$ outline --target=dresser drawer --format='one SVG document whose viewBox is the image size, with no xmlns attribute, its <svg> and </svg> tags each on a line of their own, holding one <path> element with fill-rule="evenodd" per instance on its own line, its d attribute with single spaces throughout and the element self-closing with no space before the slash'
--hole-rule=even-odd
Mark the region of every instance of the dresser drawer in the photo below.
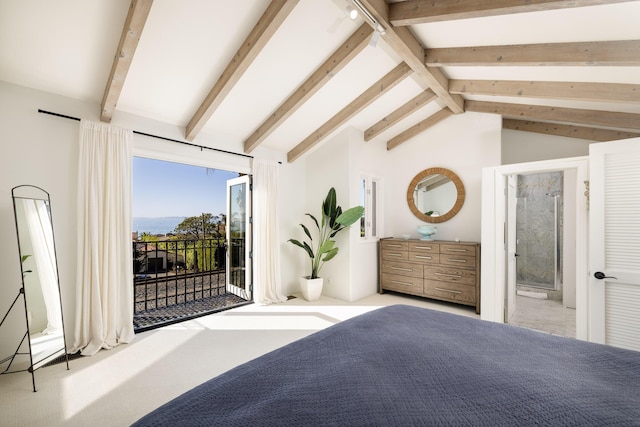
<svg viewBox="0 0 640 427">
<path fill-rule="evenodd" d="M 441 299 L 445 299 L 450 301 L 459 302 L 475 305 L 477 301 L 476 294 L 476 287 L 472 285 L 467 285 L 429 280 L 424 279 L 424 295 Z"/>
<path fill-rule="evenodd" d="M 440 263 L 440 255 L 437 253 L 433 253 L 411 252 L 411 250 L 408 254 L 408 260 L 418 262 L 425 264 L 436 264 Z"/>
<path fill-rule="evenodd" d="M 409 257 L 408 256 L 408 251 L 396 250 L 386 249 L 388 250 L 382 250 L 381 255 L 381 259 L 384 261 L 408 261 Z"/>
<path fill-rule="evenodd" d="M 421 278 L 423 277 L 423 265 L 405 262 L 383 261 L 382 264 L 382 272 L 391 274 Z"/>
<path fill-rule="evenodd" d="M 408 247 L 409 247 L 409 251 L 414 252 L 426 253 L 437 254 L 439 253 L 439 244 L 434 242 L 426 241 L 410 241 Z"/>
<path fill-rule="evenodd" d="M 424 278 L 429 280 L 442 282 L 455 283 L 469 285 L 475 285 L 477 278 L 476 271 L 469 269 L 462 269 L 445 266 L 424 266 Z"/>
<path fill-rule="evenodd" d="M 445 265 L 466 266 L 473 268 L 475 268 L 476 264 L 476 259 L 475 257 L 459 255 L 449 254 L 440 254 L 440 263 Z"/>
<path fill-rule="evenodd" d="M 440 253 L 443 254 L 461 255 L 474 257 L 477 256 L 476 249 L 476 245 L 460 244 L 440 244 Z"/>
<path fill-rule="evenodd" d="M 381 287 L 384 289 L 419 295 L 423 295 L 423 281 L 422 277 L 415 277 L 396 275 L 398 274 L 381 273 Z"/>
<path fill-rule="evenodd" d="M 380 240 L 380 247 L 382 251 L 386 250 L 399 251 L 407 251 L 409 248 L 409 241 L 393 240 Z"/>
<path fill-rule="evenodd" d="M 386 290 L 446 301 L 475 307 L 476 313 L 480 314 L 480 265 L 481 249 L 479 244 L 471 242 L 459 242 L 439 240 L 431 241 L 414 239 L 384 238 L 378 242 L 379 263 L 378 274 L 378 289 L 381 294 Z"/>
</svg>

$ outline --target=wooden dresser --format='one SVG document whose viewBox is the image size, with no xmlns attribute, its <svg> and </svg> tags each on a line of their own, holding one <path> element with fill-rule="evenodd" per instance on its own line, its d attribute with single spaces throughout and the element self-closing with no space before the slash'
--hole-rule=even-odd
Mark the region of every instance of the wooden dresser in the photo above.
<svg viewBox="0 0 640 427">
<path fill-rule="evenodd" d="M 480 243 L 469 242 L 407 240 L 395 238 L 384 238 L 379 241 L 379 292 L 382 293 L 387 290 L 447 301 L 476 307 L 476 313 L 480 313 Z"/>
</svg>

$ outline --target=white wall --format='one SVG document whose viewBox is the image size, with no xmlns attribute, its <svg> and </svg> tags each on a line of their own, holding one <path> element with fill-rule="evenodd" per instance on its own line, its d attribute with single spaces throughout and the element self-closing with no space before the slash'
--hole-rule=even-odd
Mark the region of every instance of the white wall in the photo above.
<svg viewBox="0 0 640 427">
<path fill-rule="evenodd" d="M 10 189 L 21 184 L 39 185 L 50 193 L 58 259 L 67 343 L 71 345 L 74 340 L 76 253 L 76 207 L 79 122 L 38 113 L 38 108 L 76 117 L 99 121 L 100 105 L 82 102 L 18 86 L 0 82 L 0 139 L 3 151 L 0 161 L 0 242 L 0 270 L 3 274 L 0 289 L 0 313 L 4 314 L 20 289 L 20 268 Z M 298 275 L 292 265 L 291 250 L 284 245 L 289 233 L 304 211 L 304 166 L 302 162 L 287 164 L 285 156 L 259 147 L 251 155 L 282 161 L 280 199 L 281 232 L 283 292 L 287 295 L 294 291 L 290 285 Z M 250 172 L 250 159 L 185 146 L 140 135 L 134 135 L 134 154 L 221 169 L 243 172 Z M 183 129 L 178 127 L 118 112 L 111 121 L 113 125 L 179 140 L 183 139 Z M 17 305 L 0 330 L 0 358 L 10 355 L 19 342 L 26 328 L 23 305 Z M 194 143 L 242 153 L 242 146 L 229 146 L 202 134 Z"/>
<path fill-rule="evenodd" d="M 336 189 L 339 204 L 344 210 L 360 204 L 360 196 L 359 179 L 362 174 L 379 178 L 382 185 L 379 202 L 383 203 L 385 177 L 391 170 L 387 164 L 388 160 L 387 151 L 382 144 L 365 143 L 362 132 L 352 128 L 347 128 L 307 155 L 305 159 L 306 181 L 305 190 L 307 211 L 319 218 L 322 201 L 331 186 Z M 323 295 L 347 301 L 355 301 L 377 292 L 377 239 L 361 240 L 358 222 L 347 231 L 340 232 L 336 240 L 340 254 L 325 265 L 320 274 L 324 279 Z M 299 269 L 299 276 L 308 275 L 310 271 L 309 258 L 298 248 L 298 263 L 304 267 Z M 312 222 L 302 214 L 297 220 L 311 226 Z M 293 237 L 303 238 L 303 233 L 299 226 Z M 295 292 L 299 291 L 297 282 L 290 286 Z"/>
<path fill-rule="evenodd" d="M 502 131 L 502 165 L 574 157 L 585 156 L 589 154 L 589 145 L 595 142 L 581 139 L 527 132 L 518 131 L 506 129 Z"/>
<path fill-rule="evenodd" d="M 439 224 L 437 239 L 450 240 L 457 238 L 468 241 L 480 242 L 481 183 L 482 167 L 500 165 L 501 118 L 495 115 L 472 113 L 466 113 L 448 119 L 388 152 L 384 141 L 364 142 L 362 133 L 354 129 L 346 129 L 306 156 L 306 189 L 307 205 L 313 214 L 320 211 L 320 202 L 330 187 L 335 186 L 338 193 L 338 202 L 345 208 L 359 204 L 358 178 L 362 173 L 380 178 L 382 183 L 383 227 L 382 236 L 387 237 L 408 234 L 418 237 L 416 226 L 422 223 L 411 213 L 406 202 L 407 187 L 415 175 L 427 168 L 439 166 L 451 169 L 460 176 L 467 194 L 464 205 L 459 214 L 449 221 Z M 377 241 L 362 241 L 359 237 L 358 227 L 353 226 L 348 241 L 343 234 L 339 239 L 340 255 L 326 265 L 321 275 L 325 278 L 324 295 L 348 301 L 354 301 L 377 292 Z M 300 254 L 300 263 L 309 261 Z M 307 275 L 309 266 L 304 269 Z"/>
<path fill-rule="evenodd" d="M 351 207 L 351 202 L 349 182 L 349 132 L 342 132 L 316 149 L 304 160 L 305 168 L 306 185 L 304 190 L 306 211 L 321 221 L 321 210 L 322 202 L 331 186 L 335 188 L 337 196 L 337 203 L 345 210 Z M 319 275 L 324 278 L 323 294 L 343 300 L 349 300 L 349 277 L 350 240 L 347 232 L 343 231 L 334 238 L 339 249 L 339 254 L 322 268 Z M 304 265 L 303 276 L 310 275 L 310 259 L 299 248 L 298 252 L 303 255 Z M 315 225 L 309 217 L 299 218 L 298 223 L 302 222 L 310 228 L 311 234 L 315 236 Z M 300 227 L 296 235 L 301 238 L 304 236 Z"/>
<path fill-rule="evenodd" d="M 463 241 L 481 242 L 481 190 L 482 168 L 500 165 L 501 117 L 496 115 L 476 113 L 466 113 L 451 117 L 426 131 L 389 152 L 388 163 L 392 169 L 385 201 L 385 225 L 386 235 L 398 237 L 404 234 L 410 234 L 415 238 L 419 237 L 415 228 L 423 223 L 412 214 L 406 202 L 406 195 L 409 184 L 414 177 L 423 170 L 432 167 L 442 167 L 450 169 L 460 177 L 465 188 L 466 196 L 464 204 L 459 213 L 449 221 L 437 224 L 438 230 L 434 238 L 438 240 L 453 240 L 457 238 Z"/>
<path fill-rule="evenodd" d="M 351 172 L 350 176 L 351 188 L 351 206 L 360 205 L 360 178 L 364 175 L 378 179 L 378 203 L 381 204 L 378 214 L 381 222 L 378 234 L 385 237 L 385 219 L 384 214 L 385 196 L 388 191 L 393 191 L 388 185 L 390 181 L 389 177 L 394 169 L 388 166 L 389 154 L 384 144 L 372 142 L 364 142 L 364 137 L 362 132 L 352 128 L 350 132 Z M 355 301 L 374 294 L 378 291 L 378 239 L 361 239 L 360 234 L 360 226 L 356 223 L 351 229 L 351 253 L 350 266 L 351 272 L 349 301 Z"/>
<path fill-rule="evenodd" d="M 59 275 L 63 292 L 63 306 L 66 331 L 73 331 L 75 293 L 74 289 L 76 244 L 76 204 L 71 201 L 76 198 L 78 122 L 47 116 L 37 112 L 38 108 L 64 112 L 71 115 L 78 115 L 84 112 L 90 115 L 91 108 L 85 104 L 0 82 L 0 139 L 3 151 L 0 161 L 0 269 L 2 280 L 0 287 L 0 311 L 3 316 L 21 287 L 21 276 L 11 194 L 11 189 L 17 185 L 27 184 L 39 186 L 50 193 L 59 267 Z M 19 300 L 12 313 L 0 330 L 0 358 L 11 355 L 26 330 L 23 301 Z"/>
</svg>

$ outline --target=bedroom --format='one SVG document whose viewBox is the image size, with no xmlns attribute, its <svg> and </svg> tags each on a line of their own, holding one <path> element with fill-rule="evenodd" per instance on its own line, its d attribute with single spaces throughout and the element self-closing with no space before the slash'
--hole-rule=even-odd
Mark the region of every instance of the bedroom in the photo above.
<svg viewBox="0 0 640 427">
<path fill-rule="evenodd" d="M 376 47 L 370 46 L 330 82 L 334 87 L 315 102 L 305 106 L 272 137 L 272 145 L 260 146 L 251 154 L 281 162 L 281 197 L 282 281 L 286 295 L 297 291 L 297 278 L 306 272 L 303 258 L 285 243 L 306 211 L 317 207 L 317 199 L 309 195 L 324 193 L 327 185 L 335 185 L 343 196 L 354 193 L 348 186 L 361 173 L 377 175 L 383 179 L 384 202 L 383 223 L 385 236 L 413 233 L 418 222 L 405 207 L 404 196 L 408 182 L 419 170 L 438 165 L 448 167 L 460 175 L 468 192 L 464 207 L 456 217 L 439 227 L 438 239 L 481 242 L 482 169 L 512 163 L 587 155 L 589 141 L 504 129 L 500 115 L 472 112 L 455 115 L 388 152 L 385 141 L 398 133 L 395 129 L 365 144 L 361 133 L 391 110 L 382 103 L 373 104 L 377 111 L 366 110 L 325 140 L 318 148 L 292 163 L 286 161 L 287 148 L 274 149 L 280 142 L 294 146 L 400 61 L 388 53 L 383 37 Z M 73 331 L 75 304 L 75 214 L 78 123 L 36 113 L 39 108 L 100 122 L 99 106 L 129 2 L 119 2 L 111 9 L 96 1 L 85 7 L 70 1 L 49 9 L 35 2 L 23 9 L 8 1 L 2 3 L 3 36 L 0 93 L 0 128 L 3 144 L 1 180 L 6 197 L 0 200 L 4 218 L 11 218 L 10 187 L 24 183 L 42 184 L 52 194 L 55 213 L 65 320 Z M 122 98 L 112 124 L 184 141 L 184 129 L 190 114 L 168 117 L 157 111 L 149 118 L 142 110 L 173 96 L 193 112 L 216 80 L 211 65 L 190 62 L 179 56 L 189 52 L 182 40 L 167 40 L 162 23 L 169 13 L 161 2 L 155 2 L 144 33 L 153 32 L 159 38 L 154 48 L 142 37 L 137 55 L 144 55 L 156 72 L 131 69 Z M 638 1 L 606 6 L 606 10 L 621 21 L 600 20 L 606 13 L 581 8 L 522 14 L 529 22 L 515 27 L 495 27 L 495 43 L 470 31 L 466 36 L 454 27 L 436 33 L 465 38 L 456 44 L 501 44 L 505 33 L 522 43 L 601 40 L 638 40 L 637 25 L 626 25 L 623 17 L 638 16 Z M 199 135 L 193 142 L 243 153 L 242 141 L 305 77 L 281 87 L 260 80 L 239 88 L 245 97 L 229 98 L 227 105 L 244 106 L 239 121 L 224 121 L 232 109 L 212 119 L 211 128 Z M 352 302 L 375 293 L 375 242 L 352 244 L 349 257 L 343 257 L 327 268 L 332 281 L 326 290 L 326 296 Z M 638 63 L 633 66 L 578 67 L 577 72 L 568 67 L 518 67 L 523 74 L 501 77 L 510 70 L 481 68 L 477 75 L 459 67 L 462 78 L 519 79 L 561 79 L 552 74 L 553 69 L 582 79 L 638 85 Z M 317 55 L 297 71 L 306 77 L 361 24 L 340 20 L 342 11 L 331 1 L 316 19 L 322 42 L 295 50 Z M 135 137 L 135 149 L 157 157 L 249 172 L 250 165 L 245 159 L 186 149 L 149 138 Z M 214 65 L 221 71 L 266 7 L 266 2 L 248 2 L 244 5 L 252 13 L 240 16 L 214 8 L 209 12 L 245 21 L 235 35 L 235 46 L 227 46 L 226 60 Z M 0 231 L 4 245 L 0 264 L 7 284 L 19 280 L 13 222 L 3 221 Z M 415 82 L 405 81 L 396 99 L 380 99 L 398 105 L 415 95 Z M 224 37 L 229 28 L 221 27 L 194 46 L 195 53 L 206 51 L 207 42 Z M 615 103 L 617 111 L 639 114 L 637 102 Z M 381 71 L 361 79 L 359 70 L 373 63 Z M 315 15 L 304 1 L 291 13 Z M 179 92 L 188 89 L 193 95 L 189 101 L 165 90 Z M 16 289 L 2 289 L 2 301 L 11 299 Z M 285 57 L 278 59 L 279 68 L 295 66 Z M 181 70 L 180 65 L 207 75 L 202 81 L 192 70 Z M 505 19 L 496 16 L 491 22 L 509 25 Z M 336 90 L 345 94 L 341 101 L 331 94 Z M 25 79 L 39 71 L 33 84 Z M 417 120 L 429 115 L 430 104 Z M 257 99 L 274 98 L 257 106 Z M 8 335 L 0 331 L 3 347 Z M 100 38 L 92 28 L 105 30 Z M 543 33 L 535 29 L 550 25 Z M 514 36 L 528 28 L 527 35 Z M 581 19 L 567 19 L 576 13 Z M 487 23 L 477 22 L 486 31 Z M 454 44 L 440 41 L 441 47 Z M 544 105 L 562 104 L 557 100 Z M 223 132 L 215 130 L 224 123 Z"/>
</svg>

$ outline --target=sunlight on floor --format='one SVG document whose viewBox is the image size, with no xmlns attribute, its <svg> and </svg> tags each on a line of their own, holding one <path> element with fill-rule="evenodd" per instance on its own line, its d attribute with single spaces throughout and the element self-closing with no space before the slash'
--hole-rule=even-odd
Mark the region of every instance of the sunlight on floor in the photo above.
<svg viewBox="0 0 640 427">
<path fill-rule="evenodd" d="M 298 293 L 284 303 L 265 306 L 250 304 L 176 324 L 136 334 L 132 343 L 120 345 L 111 350 L 104 350 L 93 356 L 72 359 L 69 370 L 61 363 L 37 371 L 38 393 L 33 394 L 28 376 L 16 375 L 5 376 L 0 394 L 4 406 L 0 416 L 16 420 L 13 425 L 64 425 L 70 427 L 92 425 L 129 425 L 143 415 L 207 380 L 220 375 L 241 364 L 347 319 L 386 306 L 397 304 L 413 305 L 478 318 L 474 308 L 390 293 L 372 295 L 351 303 L 323 296 L 317 301 L 305 301 Z"/>
<path fill-rule="evenodd" d="M 136 340 L 129 344 L 121 344 L 122 348 L 116 348 L 117 351 L 109 350 L 109 355 L 85 368 L 78 369 L 76 365 L 62 381 L 64 415 L 65 419 L 69 419 L 106 395 L 110 393 L 135 376 L 196 335 L 197 331 L 192 333 L 186 332 L 174 335 L 170 341 L 165 334 L 157 334 Z"/>
<path fill-rule="evenodd" d="M 138 335 L 132 343 L 123 345 L 101 360 L 93 361 L 88 367 L 73 370 L 63 379 L 64 415 L 67 420 L 71 418 L 156 363 L 204 330 L 228 331 L 295 330 L 318 331 L 341 321 L 380 307 L 381 306 L 355 306 L 327 305 L 334 301 L 324 299 L 316 304 L 312 302 L 297 301 L 290 305 L 281 304 L 268 306 L 250 305 L 168 326 Z"/>
<path fill-rule="evenodd" d="M 379 306 L 330 306 L 326 305 L 316 306 L 311 303 L 306 306 L 256 306 L 244 307 L 228 311 L 215 316 L 207 316 L 164 327 L 165 330 L 195 330 L 200 329 L 223 330 L 320 330 L 346 319 L 379 308 Z"/>
</svg>

